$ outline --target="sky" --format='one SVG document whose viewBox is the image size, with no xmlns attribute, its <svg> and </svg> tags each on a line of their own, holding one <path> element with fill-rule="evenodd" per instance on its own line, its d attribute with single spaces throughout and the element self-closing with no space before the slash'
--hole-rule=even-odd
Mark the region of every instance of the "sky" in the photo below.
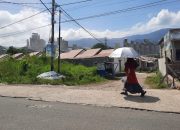
<svg viewBox="0 0 180 130">
<path fill-rule="evenodd" d="M 158 30 L 164 28 L 169 28 L 171 27 L 176 28 L 180 28 L 180 0 L 116 0 L 90 0 L 86 2 L 68 5 L 63 5 L 65 4 L 82 1 L 86 0 L 56 0 L 56 3 L 65 6 L 61 6 L 67 13 L 75 19 L 107 13 L 114 11 L 122 10 L 126 10 L 130 8 L 135 8 L 136 10 L 131 10 L 123 12 L 122 11 L 115 14 L 108 15 L 89 19 L 79 20 L 78 21 L 81 25 L 91 33 L 94 37 L 98 38 L 102 38 L 106 37 L 110 39 L 111 38 L 118 38 L 131 35 L 138 34 L 144 34 Z M 21 47 L 26 45 L 26 41 L 30 38 L 32 33 L 39 33 L 42 39 L 45 39 L 47 42 L 51 35 L 51 27 L 47 26 L 43 28 L 37 28 L 51 23 L 51 17 L 50 12 L 46 11 L 37 15 L 26 20 L 6 27 L 8 25 L 15 22 L 38 13 L 46 8 L 41 4 L 29 5 L 25 6 L 7 3 L 1 3 L 5 1 L 11 2 L 15 2 L 40 3 L 40 0 L 0 0 L 0 45 L 7 46 L 12 46 Z M 68 40 L 74 40 L 84 38 L 91 38 L 91 36 L 74 22 L 67 22 L 61 24 L 62 31 L 61 32 L 63 39 Z M 146 7 L 139 9 L 137 9 L 137 6 L 144 5 L 160 1 L 162 2 L 155 5 L 157 6 Z M 48 8 L 51 8 L 51 0 L 42 0 Z M 61 21 L 65 21 L 70 19 L 63 12 Z M 55 37 L 59 36 L 58 35 L 58 24 L 55 25 Z M 58 7 L 55 17 L 57 23 L 58 23 Z"/>
</svg>

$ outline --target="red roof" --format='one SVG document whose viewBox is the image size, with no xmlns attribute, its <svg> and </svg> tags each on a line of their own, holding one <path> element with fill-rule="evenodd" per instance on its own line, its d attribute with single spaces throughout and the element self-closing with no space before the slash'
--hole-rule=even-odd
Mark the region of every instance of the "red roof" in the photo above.
<svg viewBox="0 0 180 130">
<path fill-rule="evenodd" d="M 103 50 L 98 54 L 93 57 L 107 57 L 115 50 L 113 49 L 109 49 L 107 50 Z"/>
<path fill-rule="evenodd" d="M 96 49 L 91 49 L 87 50 L 80 54 L 75 57 L 76 59 L 87 58 L 91 58 L 98 54 L 101 50 L 102 49 L 98 48 Z"/>
<path fill-rule="evenodd" d="M 72 50 L 68 52 L 64 53 L 63 53 L 60 55 L 61 59 L 72 59 L 76 57 L 76 56 L 84 51 L 84 49 L 79 49 L 75 50 Z"/>
</svg>

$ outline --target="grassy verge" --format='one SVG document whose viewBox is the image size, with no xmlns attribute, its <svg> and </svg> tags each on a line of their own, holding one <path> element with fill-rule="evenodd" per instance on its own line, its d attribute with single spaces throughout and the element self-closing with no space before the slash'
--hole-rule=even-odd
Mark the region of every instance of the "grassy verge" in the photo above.
<svg viewBox="0 0 180 130">
<path fill-rule="evenodd" d="M 61 68 L 61 70 L 62 74 L 66 76 L 66 78 L 61 80 L 44 80 L 36 78 L 41 73 L 50 71 L 50 59 L 43 56 L 39 58 L 35 57 L 26 57 L 26 58 L 22 60 L 18 60 L 10 59 L 3 61 L 0 62 L 0 83 L 15 84 L 51 84 L 56 85 L 60 84 L 73 85 L 77 85 L 93 83 L 101 82 L 105 80 L 105 79 L 101 77 L 96 74 L 96 68 L 94 67 L 87 67 L 80 65 L 76 65 L 65 62 L 61 63 L 62 70 Z M 55 67 L 57 70 L 57 61 L 55 61 Z"/>
<path fill-rule="evenodd" d="M 167 85 L 165 83 L 161 83 L 160 85 L 160 83 L 163 77 L 162 76 L 160 72 L 155 73 L 154 75 L 150 76 L 147 77 L 145 81 L 145 83 L 151 86 L 152 88 L 157 89 L 167 88 Z"/>
</svg>

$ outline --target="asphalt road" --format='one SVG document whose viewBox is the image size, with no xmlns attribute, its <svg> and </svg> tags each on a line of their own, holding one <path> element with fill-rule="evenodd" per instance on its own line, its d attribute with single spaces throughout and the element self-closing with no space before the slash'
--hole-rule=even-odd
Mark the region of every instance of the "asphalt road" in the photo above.
<svg viewBox="0 0 180 130">
<path fill-rule="evenodd" d="M 25 99 L 5 98 L 0 97 L 0 130 L 180 130 L 180 126 L 179 124 L 180 118 L 180 114 L 153 112 L 135 110 L 115 108 L 105 108 L 101 107 L 87 106 L 72 104 L 67 104 L 55 102 L 50 102 L 30 101 Z"/>
</svg>

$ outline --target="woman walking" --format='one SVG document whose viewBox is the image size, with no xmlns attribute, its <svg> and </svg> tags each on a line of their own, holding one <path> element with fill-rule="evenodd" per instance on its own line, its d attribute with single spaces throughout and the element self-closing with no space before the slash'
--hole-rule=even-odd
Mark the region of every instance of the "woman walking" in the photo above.
<svg viewBox="0 0 180 130">
<path fill-rule="evenodd" d="M 127 78 L 127 80 L 124 85 L 124 92 L 120 93 L 123 94 L 128 95 L 128 91 L 129 92 L 133 94 L 137 93 L 141 93 L 141 95 L 139 96 L 143 97 L 145 95 L 146 91 L 144 91 L 138 82 L 135 72 L 135 70 L 138 66 L 137 62 L 132 58 L 127 58 L 127 62 L 125 64 L 125 71 Z"/>
</svg>

